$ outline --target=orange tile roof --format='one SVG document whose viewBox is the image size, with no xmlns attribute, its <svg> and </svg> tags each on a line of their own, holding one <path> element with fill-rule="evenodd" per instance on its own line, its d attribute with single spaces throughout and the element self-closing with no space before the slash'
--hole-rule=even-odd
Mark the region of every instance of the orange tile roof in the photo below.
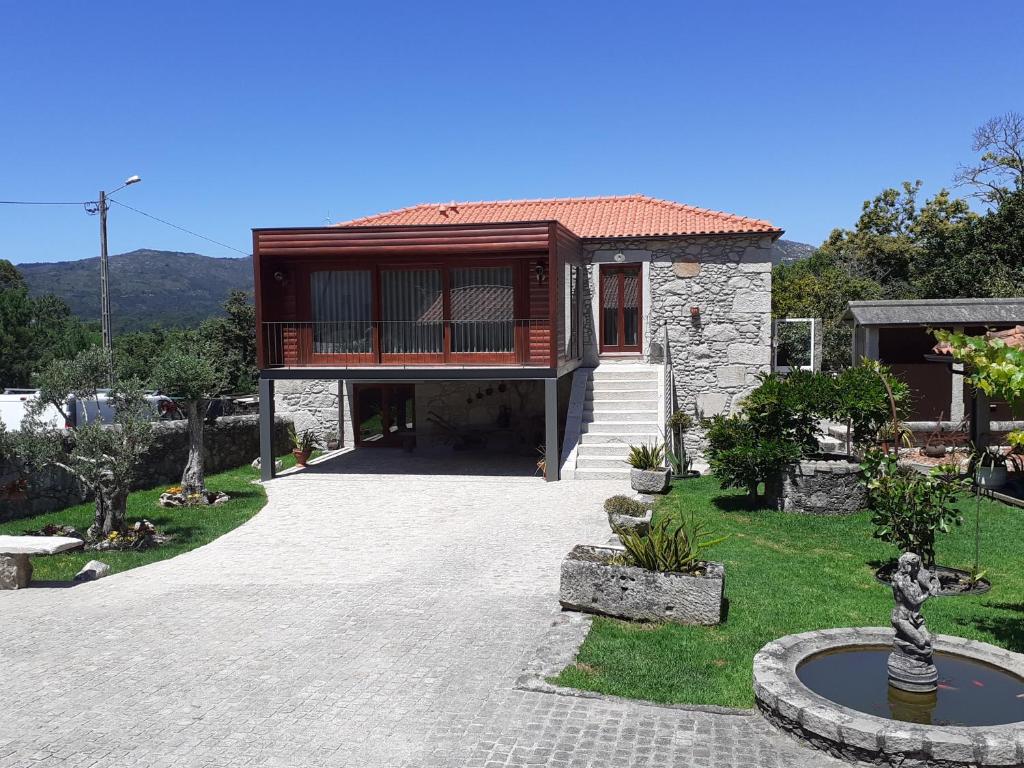
<svg viewBox="0 0 1024 768">
<path fill-rule="evenodd" d="M 342 222 L 334 226 L 479 224 L 488 223 L 556 220 L 581 238 L 598 238 L 742 233 L 760 233 L 781 234 L 782 230 L 773 226 L 770 222 L 639 195 L 623 196 L 467 202 L 439 204 L 423 204 Z"/>
<path fill-rule="evenodd" d="M 1024 349 L 1024 326 L 1019 325 L 999 331 L 990 331 L 985 334 L 987 339 L 1001 339 L 1008 347 Z M 952 354 L 952 348 L 947 342 L 940 342 L 933 347 L 933 351 L 937 354 L 943 354 L 948 355 Z"/>
</svg>

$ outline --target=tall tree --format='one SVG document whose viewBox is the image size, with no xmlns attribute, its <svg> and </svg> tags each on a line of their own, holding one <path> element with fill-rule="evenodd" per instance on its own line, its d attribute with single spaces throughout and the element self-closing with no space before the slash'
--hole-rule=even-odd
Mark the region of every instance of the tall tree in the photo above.
<svg viewBox="0 0 1024 768">
<path fill-rule="evenodd" d="M 206 411 L 211 398 L 223 392 L 226 385 L 226 375 L 214 349 L 203 342 L 187 346 L 175 345 L 167 348 L 157 361 L 152 376 L 153 383 L 185 409 L 188 421 L 189 445 L 188 458 L 182 474 L 181 485 L 183 495 L 204 504 L 208 494 L 205 484 L 205 474 L 203 450 L 203 430 Z"/>
<path fill-rule="evenodd" d="M 226 378 L 226 389 L 235 392 L 250 392 L 255 390 L 257 382 L 255 308 L 251 300 L 251 295 L 243 291 L 235 290 L 230 293 L 223 305 L 224 315 L 207 319 L 199 328 L 198 334 L 218 356 L 222 362 Z"/>
<path fill-rule="evenodd" d="M 953 181 L 959 186 L 968 186 L 974 189 L 974 195 L 991 204 L 998 205 L 1012 192 L 1024 190 L 1024 115 L 1013 111 L 990 119 L 977 128 L 973 135 L 972 150 L 982 154 L 976 163 L 959 166 Z"/>
</svg>

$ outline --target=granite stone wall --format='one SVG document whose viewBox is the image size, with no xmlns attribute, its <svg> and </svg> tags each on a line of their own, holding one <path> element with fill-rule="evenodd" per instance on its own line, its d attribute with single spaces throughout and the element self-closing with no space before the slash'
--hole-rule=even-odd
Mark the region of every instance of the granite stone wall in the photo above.
<svg viewBox="0 0 1024 768">
<path fill-rule="evenodd" d="M 311 430 L 323 441 L 338 438 L 342 445 L 352 445 L 350 434 L 346 440 L 346 426 L 351 431 L 350 419 L 342 414 L 348 413 L 345 383 L 338 380 L 276 380 L 275 385 L 275 412 L 293 421 L 297 431 Z"/>
<path fill-rule="evenodd" d="M 666 383 L 666 392 L 674 392 L 675 406 L 699 417 L 735 412 L 744 396 L 756 385 L 756 375 L 770 371 L 772 331 L 771 320 L 771 271 L 772 237 L 765 235 L 730 235 L 647 240 L 615 240 L 586 244 L 597 262 L 621 251 L 628 262 L 640 262 L 645 264 L 645 351 L 650 362 L 661 363 L 666 329 L 672 381 Z M 703 456 L 703 431 L 697 426 L 686 435 L 687 450 L 699 461 Z M 589 292 L 593 295 L 595 270 L 590 270 Z"/>
<path fill-rule="evenodd" d="M 259 456 L 259 421 L 256 415 L 222 417 L 204 427 L 204 458 L 206 474 L 212 474 L 248 464 Z M 71 475 L 62 470 L 49 468 L 30 476 L 24 498 L 0 498 L 0 521 L 24 517 L 60 509 L 89 500 L 92 496 Z M 188 455 L 188 440 L 185 420 L 154 423 L 154 441 L 139 466 L 133 488 L 139 489 L 179 483 Z M 275 456 L 289 453 L 291 446 L 287 432 L 288 420 L 279 418 L 275 424 Z M 11 467 L 0 464 L 0 479 L 16 477 Z"/>
</svg>

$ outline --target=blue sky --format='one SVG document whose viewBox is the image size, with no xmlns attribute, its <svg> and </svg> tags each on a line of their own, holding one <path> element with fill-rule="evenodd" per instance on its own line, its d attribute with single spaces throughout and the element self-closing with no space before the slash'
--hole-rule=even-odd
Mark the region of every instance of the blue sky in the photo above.
<svg viewBox="0 0 1024 768">
<path fill-rule="evenodd" d="M 970 136 L 977 123 L 1008 110 L 1024 111 L 1023 3 L 1013 0 L 985 2 L 643 2 L 291 3 L 249 2 L 192 4 L 20 2 L 0 0 L 0 200 L 86 200 L 137 172 L 144 181 L 117 195 L 126 203 L 248 252 L 251 227 L 317 225 L 421 202 L 640 193 L 772 220 L 794 239 L 818 244 L 833 227 L 853 224 L 863 200 L 904 179 L 921 178 L 930 194 L 949 182 L 957 164 L 971 159 Z M 0 256 L 16 262 L 76 259 L 98 254 L 97 221 L 79 208 L 0 207 Z M 239 255 L 116 207 L 110 219 L 111 253 L 143 247 Z"/>
</svg>

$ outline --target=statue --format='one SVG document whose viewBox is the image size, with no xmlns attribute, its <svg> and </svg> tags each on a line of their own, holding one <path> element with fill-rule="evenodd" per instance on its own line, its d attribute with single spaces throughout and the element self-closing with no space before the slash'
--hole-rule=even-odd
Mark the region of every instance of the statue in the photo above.
<svg viewBox="0 0 1024 768">
<path fill-rule="evenodd" d="M 888 660 L 889 685 L 904 691 L 915 693 L 926 693 L 937 690 L 938 674 L 932 658 L 933 650 L 931 636 L 926 627 L 920 608 L 928 598 L 939 593 L 939 581 L 928 570 L 922 567 L 921 558 L 916 554 L 907 551 L 899 557 L 897 570 L 892 579 L 892 587 L 895 604 L 890 618 L 895 631 L 894 646 Z"/>
</svg>

